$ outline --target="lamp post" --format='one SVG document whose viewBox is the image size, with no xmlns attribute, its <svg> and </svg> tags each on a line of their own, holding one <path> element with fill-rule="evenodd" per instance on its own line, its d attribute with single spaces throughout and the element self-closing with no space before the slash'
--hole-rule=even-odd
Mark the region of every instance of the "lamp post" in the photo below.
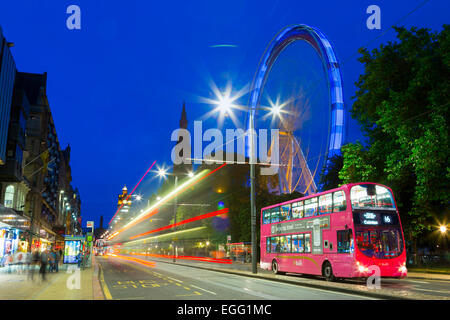
<svg viewBox="0 0 450 320">
<path fill-rule="evenodd" d="M 249 159 L 250 163 L 250 181 L 251 195 L 250 199 L 251 209 L 251 231 L 252 253 L 252 273 L 257 274 L 257 263 L 256 259 L 257 255 L 257 245 L 256 240 L 257 242 L 256 231 L 256 215 L 255 192 L 255 172 L 254 153 L 255 149 L 254 138 L 254 119 L 253 112 L 250 112 L 250 116 L 249 120 L 250 124 L 250 138 L 249 136 L 250 142 L 250 155 Z"/>
<path fill-rule="evenodd" d="M 165 177 L 168 175 L 174 176 L 174 184 L 176 190 L 178 183 L 178 177 L 177 175 L 172 173 L 172 174 L 167 173 L 166 170 L 162 169 L 159 169 L 158 174 L 161 177 Z M 175 194 L 174 203 L 174 232 L 176 229 L 176 223 L 177 203 L 177 194 Z M 172 240 L 173 254 L 173 261 L 175 264 L 176 260 L 176 244 L 174 239 Z"/>
<path fill-rule="evenodd" d="M 255 182 L 255 160 L 256 156 L 255 147 L 255 133 L 254 112 L 258 109 L 268 110 L 272 116 L 281 118 L 282 109 L 285 104 L 279 104 L 278 101 L 274 105 L 271 101 L 271 107 L 256 108 L 252 108 L 240 106 L 238 107 L 232 103 L 238 98 L 236 97 L 230 99 L 229 92 L 224 94 L 219 94 L 217 101 L 213 102 L 218 106 L 217 109 L 223 114 L 231 114 L 233 108 L 248 111 L 250 110 L 249 115 L 249 143 L 250 151 L 249 149 L 250 179 L 250 184 L 251 228 L 252 256 L 252 273 L 257 274 L 257 250 L 258 246 L 257 242 L 256 219 L 256 202 L 255 195 L 256 191 Z"/>
</svg>

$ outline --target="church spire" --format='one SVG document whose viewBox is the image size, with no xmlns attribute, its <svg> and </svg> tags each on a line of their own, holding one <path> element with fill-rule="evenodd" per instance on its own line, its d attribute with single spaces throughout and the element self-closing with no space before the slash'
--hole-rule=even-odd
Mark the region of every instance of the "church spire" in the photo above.
<svg viewBox="0 0 450 320">
<path fill-rule="evenodd" d="M 192 171 L 192 166 L 191 161 L 186 159 L 191 156 L 191 148 L 190 141 L 183 141 L 183 137 L 179 134 L 177 145 L 183 142 L 184 146 L 188 142 L 188 149 L 186 155 L 183 149 L 179 150 L 177 155 L 182 159 L 182 164 L 173 164 L 173 173 L 176 175 L 185 176 L 188 172 Z M 186 110 L 186 105 L 184 100 L 182 109 L 181 118 L 179 124 L 179 129 L 187 129 L 188 125 Z"/>
<path fill-rule="evenodd" d="M 185 106 L 185 102 L 183 100 L 183 105 L 181 117 L 180 122 L 180 128 L 184 129 L 188 129 L 187 128 L 188 123 L 187 118 Z"/>
</svg>

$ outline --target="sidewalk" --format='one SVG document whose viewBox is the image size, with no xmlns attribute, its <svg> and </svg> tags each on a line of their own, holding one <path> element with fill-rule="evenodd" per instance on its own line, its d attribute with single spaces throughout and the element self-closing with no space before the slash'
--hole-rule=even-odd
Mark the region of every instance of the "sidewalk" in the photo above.
<svg viewBox="0 0 450 320">
<path fill-rule="evenodd" d="M 443 268 L 430 268 L 428 269 L 424 267 L 412 267 L 408 269 L 408 278 L 427 279 L 439 280 L 443 280 L 450 281 L 450 274 L 448 271 Z"/>
<path fill-rule="evenodd" d="M 6 268 L 0 268 L 0 300 L 104 300 L 98 279 L 98 266 L 93 258 L 92 266 L 83 270 L 73 266 L 61 265 L 58 273 L 46 273 L 46 281 L 42 281 L 41 276 L 36 268 L 34 276 L 34 281 L 29 279 L 27 271 L 20 274 L 14 272 L 9 274 Z"/>
</svg>

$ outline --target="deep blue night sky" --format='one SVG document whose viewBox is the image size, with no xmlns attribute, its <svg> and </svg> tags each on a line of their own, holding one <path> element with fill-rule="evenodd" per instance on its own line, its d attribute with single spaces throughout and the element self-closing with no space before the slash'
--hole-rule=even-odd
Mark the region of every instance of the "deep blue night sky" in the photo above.
<svg viewBox="0 0 450 320">
<path fill-rule="evenodd" d="M 344 1 L 318 1 L 236 0 L 149 1 L 77 0 L 66 1 L 42 0 L 2 1 L 0 3 L 0 24 L 8 41 L 16 43 L 12 50 L 18 70 L 23 72 L 48 73 L 48 96 L 60 143 L 63 149 L 70 143 L 72 150 L 71 162 L 74 187 L 78 187 L 81 193 L 83 222 L 94 219 L 97 225 L 100 214 L 104 215 L 106 224 L 115 212 L 117 196 L 124 184 L 132 188 L 155 159 L 160 164 L 170 165 L 171 133 L 178 125 L 183 99 L 187 104 L 187 113 L 190 124 L 210 110 L 210 106 L 198 103 L 198 98 L 211 96 L 210 80 L 223 89 L 230 78 L 234 88 L 239 89 L 251 82 L 261 56 L 272 37 L 287 25 L 301 23 L 319 28 L 333 44 L 343 71 L 344 93 L 348 109 L 355 91 L 354 84 L 363 69 L 357 58 L 357 49 L 368 44 L 371 49 L 395 38 L 395 33 L 390 27 L 421 4 L 423 0 L 403 1 Z M 449 4 L 447 0 L 431 0 L 401 21 L 400 25 L 424 27 L 440 31 L 443 24 L 449 22 Z M 67 30 L 66 25 L 66 9 L 71 3 L 81 7 L 81 30 Z M 369 30 L 366 26 L 366 9 L 371 3 L 381 7 L 381 30 Z M 362 139 L 357 124 L 352 120 L 349 125 L 348 140 Z M 157 186 L 157 180 L 146 179 L 138 192 L 148 191 Z M 236 47 L 211 48 L 218 44 L 232 44 Z"/>
</svg>

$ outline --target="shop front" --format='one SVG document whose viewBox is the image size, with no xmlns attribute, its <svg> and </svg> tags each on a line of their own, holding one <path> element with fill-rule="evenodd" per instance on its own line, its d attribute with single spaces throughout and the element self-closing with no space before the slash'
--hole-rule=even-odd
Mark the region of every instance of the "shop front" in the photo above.
<svg viewBox="0 0 450 320">
<path fill-rule="evenodd" d="M 39 231 L 39 236 L 34 238 L 32 245 L 32 248 L 35 248 L 42 252 L 46 250 L 50 250 L 54 247 L 55 243 L 55 234 L 51 231 L 46 228 L 41 226 L 41 227 Z"/>
<path fill-rule="evenodd" d="M 18 214 L 13 210 L 2 206 L 0 209 L 0 264 L 4 266 L 5 257 L 14 255 L 17 252 L 27 252 L 29 248 L 29 243 L 27 237 L 30 226 L 30 222 L 28 218 Z"/>
</svg>

